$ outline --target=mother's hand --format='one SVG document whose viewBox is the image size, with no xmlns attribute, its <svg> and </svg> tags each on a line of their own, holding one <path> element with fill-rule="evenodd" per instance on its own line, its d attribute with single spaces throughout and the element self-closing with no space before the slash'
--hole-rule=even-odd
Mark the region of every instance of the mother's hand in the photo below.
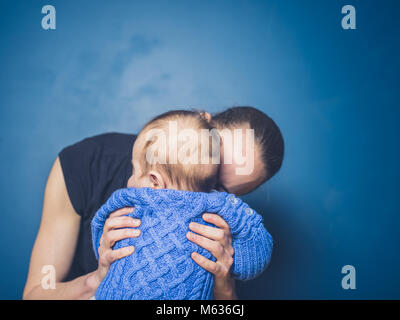
<svg viewBox="0 0 400 320">
<path fill-rule="evenodd" d="M 197 264 L 214 275 L 214 299 L 236 299 L 236 296 L 234 286 L 234 281 L 230 275 L 230 269 L 233 263 L 233 257 L 234 251 L 232 245 L 232 239 L 229 226 L 219 215 L 215 214 L 205 213 L 202 218 L 207 222 L 215 225 L 217 228 L 193 222 L 189 224 L 189 229 L 197 233 L 187 232 L 187 238 L 194 243 L 209 251 L 216 259 L 215 263 L 196 252 L 193 252 L 191 256 Z"/>
<path fill-rule="evenodd" d="M 100 239 L 100 245 L 98 249 L 99 257 L 98 268 L 95 273 L 98 284 L 105 278 L 112 263 L 117 260 L 127 256 L 133 253 L 135 248 L 132 246 L 127 246 L 113 251 L 113 247 L 116 242 L 123 239 L 138 237 L 140 234 L 140 230 L 135 228 L 140 226 L 141 220 L 126 216 L 126 215 L 135 209 L 131 207 L 127 207 L 115 211 L 110 214 L 104 225 L 103 233 Z"/>
</svg>

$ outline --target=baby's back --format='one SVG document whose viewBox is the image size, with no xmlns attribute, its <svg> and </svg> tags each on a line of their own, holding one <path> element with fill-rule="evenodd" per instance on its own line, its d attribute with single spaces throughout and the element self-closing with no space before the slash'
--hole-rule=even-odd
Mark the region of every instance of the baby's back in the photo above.
<svg viewBox="0 0 400 320">
<path fill-rule="evenodd" d="M 150 299 L 210 299 L 212 295 L 212 288 L 213 280 L 212 275 L 196 264 L 190 256 L 193 251 L 197 251 L 209 259 L 215 260 L 208 251 L 190 242 L 186 237 L 189 223 L 195 221 L 205 224 L 201 217 L 206 208 L 212 209 L 209 204 L 210 197 L 206 193 L 184 192 L 172 190 L 165 190 L 165 192 L 153 192 L 149 189 L 133 189 L 130 200 L 124 192 L 116 193 L 99 211 L 110 211 L 121 206 L 120 201 L 129 201 L 135 208 L 131 216 L 141 219 L 141 235 L 137 238 L 130 238 L 119 241 L 115 244 L 114 249 L 133 245 L 135 249 L 134 253 L 113 263 L 106 277 L 100 285 L 96 293 L 96 299 L 109 299 L 127 300 Z"/>
<path fill-rule="evenodd" d="M 115 191 L 107 201 L 97 212 L 91 223 L 93 247 L 97 258 L 99 245 L 104 225 L 110 213 L 124 207 L 132 207 L 136 208 L 130 216 L 141 219 L 141 235 L 136 238 L 125 239 L 116 243 L 114 249 L 133 245 L 136 249 L 131 255 L 116 261 L 112 264 L 106 277 L 96 291 L 96 299 L 118 300 L 159 299 L 212 299 L 213 276 L 194 262 L 190 256 L 194 250 L 209 259 L 215 261 L 210 252 L 190 242 L 186 237 L 189 223 L 193 221 L 206 224 L 201 217 L 204 212 L 218 213 L 228 223 L 232 236 L 232 244 L 234 251 L 234 260 L 231 272 L 234 278 L 242 280 L 253 279 L 263 272 L 269 263 L 273 246 L 272 237 L 264 227 L 262 217 L 239 199 L 229 194 L 222 192 L 203 193 L 168 189 L 160 190 L 145 188 L 128 188 Z"/>
</svg>

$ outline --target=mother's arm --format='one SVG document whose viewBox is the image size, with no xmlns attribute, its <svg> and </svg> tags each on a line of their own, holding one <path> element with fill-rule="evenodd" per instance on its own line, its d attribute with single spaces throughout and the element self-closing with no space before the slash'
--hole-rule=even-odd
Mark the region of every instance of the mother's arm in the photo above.
<svg viewBox="0 0 400 320">
<path fill-rule="evenodd" d="M 235 291 L 234 281 L 230 274 L 230 269 L 233 263 L 233 257 L 234 251 L 232 245 L 232 239 L 229 226 L 219 215 L 215 214 L 205 213 L 202 218 L 207 222 L 215 225 L 217 228 L 193 222 L 188 227 L 197 234 L 188 231 L 187 235 L 188 239 L 207 250 L 216 258 L 215 262 L 208 259 L 196 252 L 191 253 L 193 260 L 200 266 L 214 275 L 214 299 L 221 300 L 230 300 L 237 299 Z"/>
<path fill-rule="evenodd" d="M 95 271 L 77 278 L 71 281 L 65 282 L 64 280 L 71 265 L 77 242 L 80 225 L 80 216 L 75 212 L 68 195 L 59 159 L 58 157 L 53 165 L 46 185 L 41 223 L 40 228 L 32 252 L 28 275 L 23 294 L 23 299 L 87 299 L 94 295 L 98 285 L 106 274 L 111 263 L 116 260 L 132 253 L 133 248 L 129 247 L 116 250 L 111 249 L 113 243 L 124 238 L 137 236 L 133 230 L 118 231 L 118 228 L 137 227 L 139 223 L 133 219 L 120 217 L 131 209 L 124 209 L 115 213 L 108 223 L 108 228 L 102 240 L 99 268 Z M 55 272 L 54 276 L 55 284 L 55 289 L 45 289 L 42 285 L 42 280 L 46 275 L 42 273 L 42 268 L 47 265 L 53 266 Z"/>
</svg>

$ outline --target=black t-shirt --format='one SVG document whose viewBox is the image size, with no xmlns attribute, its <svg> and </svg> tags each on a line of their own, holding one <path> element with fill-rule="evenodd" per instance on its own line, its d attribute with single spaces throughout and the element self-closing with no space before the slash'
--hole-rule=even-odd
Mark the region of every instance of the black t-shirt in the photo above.
<svg viewBox="0 0 400 320">
<path fill-rule="evenodd" d="M 71 280 L 95 270 L 98 264 L 94 254 L 92 243 L 90 222 L 96 212 L 115 190 L 126 187 L 129 178 L 132 172 L 132 167 L 131 160 L 133 144 L 137 135 L 122 134 L 118 133 L 107 133 L 100 135 L 88 138 L 65 148 L 59 153 L 59 157 L 69 197 L 74 209 L 81 217 L 79 236 L 72 264 L 65 281 Z"/>
</svg>

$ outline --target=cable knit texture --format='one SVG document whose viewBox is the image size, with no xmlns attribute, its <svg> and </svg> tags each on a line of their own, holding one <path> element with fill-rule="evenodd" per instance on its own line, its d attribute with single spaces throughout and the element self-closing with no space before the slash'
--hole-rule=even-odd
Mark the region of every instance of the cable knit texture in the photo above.
<svg viewBox="0 0 400 320">
<path fill-rule="evenodd" d="M 213 275 L 196 264 L 190 256 L 194 250 L 211 260 L 216 261 L 210 252 L 189 241 L 186 237 L 189 223 L 193 221 L 208 225 L 202 218 L 203 212 L 218 213 L 228 224 L 232 234 L 234 253 L 234 261 L 231 271 L 234 278 L 244 280 L 255 278 L 267 267 L 271 257 L 273 242 L 271 236 L 264 227 L 262 217 L 241 200 L 233 195 L 223 192 L 203 193 L 168 189 L 158 190 L 147 188 L 127 188 L 115 191 L 107 201 L 97 212 L 91 223 L 93 247 L 97 258 L 100 239 L 102 235 L 104 224 L 111 212 L 124 207 L 132 206 L 136 209 L 127 216 L 141 219 L 141 233 L 140 237 L 121 240 L 114 245 L 114 249 L 134 245 L 135 249 L 133 254 L 112 263 L 107 275 L 98 288 L 95 295 L 96 299 L 136 300 L 153 299 L 177 300 L 190 299 L 212 299 L 213 287 Z"/>
</svg>

